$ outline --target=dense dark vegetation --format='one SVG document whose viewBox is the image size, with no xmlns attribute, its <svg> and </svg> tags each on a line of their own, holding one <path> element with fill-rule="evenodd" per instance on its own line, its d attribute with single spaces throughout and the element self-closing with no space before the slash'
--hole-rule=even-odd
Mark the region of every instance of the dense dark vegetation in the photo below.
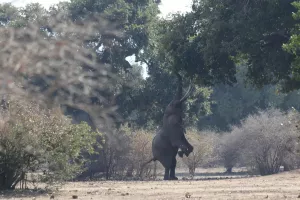
<svg viewBox="0 0 300 200">
<path fill-rule="evenodd" d="M 162 125 L 162 115 L 167 104 L 172 100 L 176 86 L 176 73 L 181 73 L 186 87 L 191 79 L 195 89 L 185 105 L 185 126 L 189 128 L 187 134 L 195 148 L 193 155 L 183 160 L 193 176 L 196 167 L 203 166 L 222 165 L 231 173 L 233 166 L 244 166 L 263 175 L 277 173 L 281 164 L 288 170 L 299 166 L 297 142 L 299 138 L 298 122 L 300 78 L 299 39 L 300 2 L 292 0 L 254 0 L 250 1 L 220 0 L 194 0 L 191 11 L 184 14 L 174 14 L 171 19 L 159 18 L 159 0 L 73 0 L 69 2 L 62 2 L 47 10 L 38 4 L 29 4 L 23 8 L 17 8 L 10 4 L 0 4 L 1 64 L 1 92 L 9 94 L 8 107 L 1 110 L 0 143 L 0 175 L 0 189 L 15 188 L 16 184 L 25 178 L 24 174 L 47 169 L 41 180 L 52 182 L 64 180 L 92 178 L 99 175 L 108 179 L 139 178 L 152 177 L 155 166 L 150 164 L 144 170 L 142 163 L 151 157 L 151 140 L 156 129 Z M 21 115 L 44 116 L 33 122 Z M 46 144 L 51 146 L 42 154 L 37 151 L 44 149 Z M 52 139 L 58 141 L 55 147 L 48 142 Z M 18 96 L 26 97 L 22 103 L 16 100 Z M 65 116 L 54 111 L 60 107 Z M 41 124 L 46 127 L 44 131 L 37 129 Z M 38 139 L 34 140 L 27 135 L 31 134 Z M 45 142 L 43 134 L 50 138 Z M 49 159 L 54 161 L 60 166 L 55 166 Z M 142 71 L 147 68 L 147 77 Z M 62 141 L 60 137 L 71 137 Z M 38 109 L 34 104 L 42 104 Z M 86 121 L 89 125 L 79 122 Z"/>
</svg>

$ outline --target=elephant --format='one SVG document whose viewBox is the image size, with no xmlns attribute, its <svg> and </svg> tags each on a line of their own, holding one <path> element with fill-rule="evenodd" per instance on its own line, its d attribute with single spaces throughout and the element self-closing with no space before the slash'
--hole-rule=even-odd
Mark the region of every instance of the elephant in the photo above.
<svg viewBox="0 0 300 200">
<path fill-rule="evenodd" d="M 152 143 L 152 147 L 153 161 L 157 160 L 162 164 L 165 169 L 164 178 L 164 180 L 178 180 L 178 179 L 175 175 L 175 170 L 177 161 L 176 160 L 176 156 L 177 152 L 180 157 L 183 157 L 183 153 L 187 156 L 193 151 L 193 147 L 189 144 L 184 135 L 182 141 L 176 145 L 172 145 L 172 143 L 170 139 L 166 133 L 163 129 L 160 129 L 153 139 Z M 178 152 L 179 148 L 183 151 Z"/>
<path fill-rule="evenodd" d="M 182 98 L 182 82 L 181 75 L 177 74 L 179 84 L 175 98 L 169 103 L 165 110 L 163 118 L 163 124 L 156 134 L 152 141 L 152 150 L 153 158 L 149 161 L 144 164 L 158 160 L 162 164 L 165 169 L 164 180 L 179 180 L 175 175 L 176 162 L 176 157 L 177 153 L 182 158 L 184 153 L 187 157 L 193 151 L 193 147 L 187 140 L 185 136 L 185 130 L 183 126 L 183 121 L 182 117 L 183 109 L 183 104 L 187 99 L 191 91 L 191 85 L 189 88 L 187 93 Z M 177 151 L 180 149 L 182 151 Z"/>
</svg>

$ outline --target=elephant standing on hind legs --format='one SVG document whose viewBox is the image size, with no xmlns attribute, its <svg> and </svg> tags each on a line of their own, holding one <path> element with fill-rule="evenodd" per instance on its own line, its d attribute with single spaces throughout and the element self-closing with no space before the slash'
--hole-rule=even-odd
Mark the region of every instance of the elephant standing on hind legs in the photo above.
<svg viewBox="0 0 300 200">
<path fill-rule="evenodd" d="M 162 164 L 165 169 L 164 180 L 175 180 L 179 179 L 175 176 L 176 161 L 176 157 L 177 153 L 182 158 L 184 153 L 187 157 L 193 151 L 193 147 L 187 140 L 185 136 L 185 131 L 183 125 L 183 104 L 187 99 L 191 91 L 191 85 L 188 91 L 183 98 L 182 95 L 182 81 L 181 77 L 177 72 L 178 82 L 179 82 L 176 96 L 168 105 L 164 113 L 163 120 L 163 125 L 161 129 L 157 133 L 153 139 L 152 144 L 152 148 L 153 158 L 145 164 L 158 160 Z M 179 148 L 181 151 L 178 152 Z"/>
</svg>

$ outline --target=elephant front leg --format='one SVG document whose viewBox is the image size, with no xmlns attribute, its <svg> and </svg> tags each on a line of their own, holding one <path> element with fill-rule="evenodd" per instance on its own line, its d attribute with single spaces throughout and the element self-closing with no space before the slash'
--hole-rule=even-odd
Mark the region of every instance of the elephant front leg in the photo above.
<svg viewBox="0 0 300 200">
<path fill-rule="evenodd" d="M 179 150 L 178 153 L 179 157 L 181 157 L 182 159 L 184 152 L 181 150 Z"/>
<path fill-rule="evenodd" d="M 194 148 L 193 147 L 193 146 L 189 144 L 188 147 L 188 151 L 186 152 L 185 153 L 186 156 L 188 157 L 190 153 L 192 153 Z"/>
<path fill-rule="evenodd" d="M 191 152 L 193 152 L 193 148 L 194 149 L 192 145 L 188 142 L 185 136 L 183 134 L 182 143 L 183 141 L 183 146 L 187 147 L 186 148 L 186 151 L 184 151 L 184 154 L 188 157 Z"/>
<path fill-rule="evenodd" d="M 183 157 L 183 154 L 185 154 L 185 155 L 189 153 L 189 151 L 188 147 L 184 144 L 181 144 L 178 146 L 180 150 L 178 152 L 179 156 L 182 157 Z"/>
</svg>

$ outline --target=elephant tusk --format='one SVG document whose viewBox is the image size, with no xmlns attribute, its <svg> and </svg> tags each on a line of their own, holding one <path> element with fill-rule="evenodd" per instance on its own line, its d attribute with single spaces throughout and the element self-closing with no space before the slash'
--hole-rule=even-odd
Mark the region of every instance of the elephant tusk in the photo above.
<svg viewBox="0 0 300 200">
<path fill-rule="evenodd" d="M 187 92 L 184 96 L 184 97 L 181 98 L 183 99 L 180 99 L 180 103 L 181 103 L 187 99 L 191 92 L 191 86 L 192 88 L 191 83 L 191 79 L 190 82 L 189 88 Z"/>
</svg>

